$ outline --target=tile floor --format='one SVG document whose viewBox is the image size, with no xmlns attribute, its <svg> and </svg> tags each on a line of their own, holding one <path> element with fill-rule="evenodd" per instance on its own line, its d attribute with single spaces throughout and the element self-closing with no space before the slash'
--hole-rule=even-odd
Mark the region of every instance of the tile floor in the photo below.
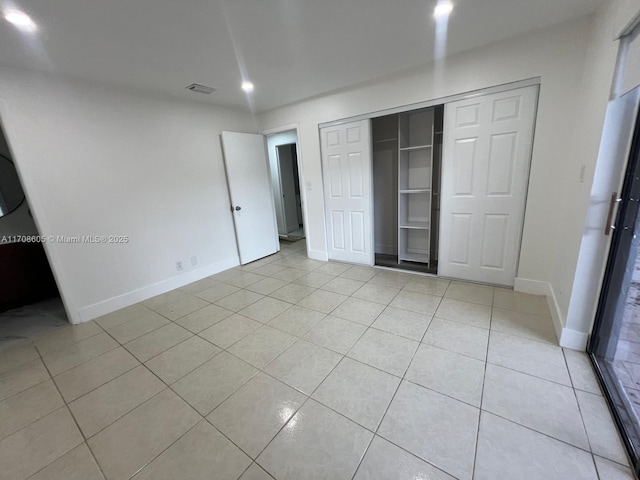
<svg viewBox="0 0 640 480">
<path fill-rule="evenodd" d="M 347 480 L 460 479 L 632 479 L 626 457 L 586 355 L 558 348 L 544 298 L 499 289 L 377 269 L 306 259 L 304 242 L 283 245 L 280 253 L 246 266 L 233 269 L 81 325 L 64 327 L 0 351 L 0 478 L 50 480 L 137 479 Z"/>
</svg>

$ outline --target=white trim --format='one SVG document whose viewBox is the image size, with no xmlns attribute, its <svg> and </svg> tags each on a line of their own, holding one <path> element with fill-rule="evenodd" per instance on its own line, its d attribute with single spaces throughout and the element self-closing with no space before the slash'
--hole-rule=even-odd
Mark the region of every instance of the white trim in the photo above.
<svg viewBox="0 0 640 480">
<path fill-rule="evenodd" d="M 543 281 L 520 278 L 515 278 L 514 291 L 536 295 L 544 295 L 547 301 L 558 342 L 561 347 L 582 351 L 586 351 L 589 334 L 564 327 L 566 322 L 562 315 L 553 287 L 550 283 Z"/>
<path fill-rule="evenodd" d="M 515 89 L 527 87 L 541 84 L 541 77 L 533 77 L 528 79 L 502 84 L 485 88 L 433 99 L 426 101 L 377 111 L 318 124 L 319 128 L 329 127 L 352 122 L 363 120 L 420 109 L 471 98 L 490 94 L 503 92 Z"/>
<path fill-rule="evenodd" d="M 307 245 L 308 251 L 308 257 L 311 259 L 322 261 L 328 261 L 328 255 L 326 251 L 314 250 L 309 249 Z"/>
<path fill-rule="evenodd" d="M 74 323 L 86 322 L 101 316 L 172 290 L 240 265 L 239 257 L 232 257 L 201 268 L 196 269 L 160 282 L 155 283 L 100 302 L 86 307 L 81 308 L 78 312 L 79 322 Z"/>
</svg>

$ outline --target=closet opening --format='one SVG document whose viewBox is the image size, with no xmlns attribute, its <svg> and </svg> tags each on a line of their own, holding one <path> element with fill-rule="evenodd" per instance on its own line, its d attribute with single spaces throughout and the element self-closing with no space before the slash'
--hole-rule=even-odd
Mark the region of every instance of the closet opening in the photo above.
<svg viewBox="0 0 640 480">
<path fill-rule="evenodd" d="M 443 104 L 431 107 L 378 117 L 371 120 L 373 193 L 373 217 L 375 265 L 433 274 L 437 274 L 438 260 L 438 229 L 440 217 L 440 180 L 443 133 Z"/>
</svg>

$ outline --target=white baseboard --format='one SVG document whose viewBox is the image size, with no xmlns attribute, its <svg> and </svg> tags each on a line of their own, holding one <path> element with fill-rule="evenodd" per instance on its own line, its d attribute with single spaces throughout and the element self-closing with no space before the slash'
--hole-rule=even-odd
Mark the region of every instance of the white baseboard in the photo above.
<svg viewBox="0 0 640 480">
<path fill-rule="evenodd" d="M 308 257 L 311 259 L 322 261 L 328 261 L 328 256 L 327 252 L 309 249 L 308 252 Z"/>
<path fill-rule="evenodd" d="M 86 322 L 101 316 L 167 292 L 239 265 L 239 258 L 235 257 L 224 260 L 207 266 L 192 270 L 160 282 L 114 297 L 108 299 L 82 308 L 78 310 L 79 322 Z"/>
<path fill-rule="evenodd" d="M 544 295 L 547 300 L 557 338 L 560 346 L 571 349 L 585 351 L 588 338 L 588 334 L 567 328 L 564 326 L 566 322 L 560 308 L 552 285 L 547 282 L 536 280 L 516 278 L 514 285 L 514 290 L 520 292 L 538 295 Z"/>
</svg>

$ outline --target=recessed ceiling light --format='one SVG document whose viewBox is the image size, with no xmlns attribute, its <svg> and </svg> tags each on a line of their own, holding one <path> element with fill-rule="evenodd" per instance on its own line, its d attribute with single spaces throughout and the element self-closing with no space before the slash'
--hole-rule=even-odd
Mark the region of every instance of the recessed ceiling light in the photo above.
<svg viewBox="0 0 640 480">
<path fill-rule="evenodd" d="M 16 10 L 10 10 L 4 12 L 4 16 L 5 20 L 6 20 L 22 30 L 29 31 L 35 31 L 37 28 L 36 24 L 33 21 L 28 15 L 23 12 Z"/>
<path fill-rule="evenodd" d="M 245 92 L 249 93 L 253 91 L 254 90 L 254 86 L 252 82 L 247 81 L 243 81 L 245 82 L 242 82 L 241 87 Z"/>
<path fill-rule="evenodd" d="M 451 2 L 447 1 L 439 1 L 434 10 L 434 17 L 437 18 L 441 18 L 446 16 L 450 14 L 453 9 L 453 5 Z"/>
</svg>

